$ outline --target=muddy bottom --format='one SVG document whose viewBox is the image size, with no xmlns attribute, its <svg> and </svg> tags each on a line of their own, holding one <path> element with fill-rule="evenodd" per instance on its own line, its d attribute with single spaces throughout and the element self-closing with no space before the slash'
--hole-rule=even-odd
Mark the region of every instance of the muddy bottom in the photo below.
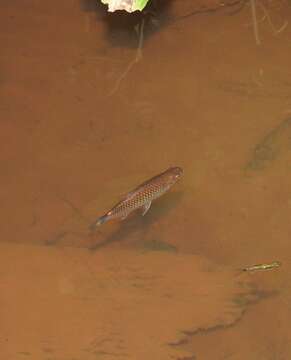
<svg viewBox="0 0 291 360">
<path fill-rule="evenodd" d="M 230 269 L 213 264 L 201 256 L 174 254 L 162 251 L 118 251 L 106 250 L 93 254 L 84 250 L 69 248 L 51 248 L 1 244 L 1 254 L 6 260 L 1 261 L 2 326 L 2 337 L 6 339 L 0 348 L 4 358 L 22 359 L 26 353 L 31 359 L 49 357 L 57 359 L 96 359 L 112 359 L 125 357 L 129 359 L 146 359 L 157 356 L 165 360 L 185 358 L 194 358 L 194 352 L 185 350 L 185 345 L 195 334 L 230 327 L 240 322 L 247 307 L 262 298 L 260 291 L 245 277 Z M 11 258 L 19 258 L 18 264 L 11 264 Z M 14 321 L 21 325 L 15 329 Z M 181 274 L 189 275 L 181 278 Z"/>
</svg>

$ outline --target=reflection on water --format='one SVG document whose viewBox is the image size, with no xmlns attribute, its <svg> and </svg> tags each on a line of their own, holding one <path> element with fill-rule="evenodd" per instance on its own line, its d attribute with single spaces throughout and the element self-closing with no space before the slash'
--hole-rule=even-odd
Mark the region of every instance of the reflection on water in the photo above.
<svg viewBox="0 0 291 360">
<path fill-rule="evenodd" d="M 109 359 L 120 355 L 124 358 L 195 359 L 290 359 L 291 264 L 290 257 L 290 144 L 291 78 L 289 54 L 290 25 L 274 34 L 270 21 L 276 28 L 290 20 L 291 10 L 285 1 L 259 2 L 258 9 L 261 46 L 256 46 L 248 2 L 224 5 L 211 0 L 155 2 L 146 15 L 108 14 L 97 1 L 26 3 L 26 16 L 15 1 L 1 5 L 1 38 L 6 45 L 0 56 L 1 166 L 1 291 L 3 298 L 1 358 L 10 359 L 54 357 L 58 359 Z M 184 177 L 177 186 L 156 202 L 144 217 L 137 212 L 124 221 L 105 224 L 95 232 L 89 232 L 89 225 L 131 189 L 154 174 L 176 164 L 184 169 Z M 276 260 L 283 264 L 276 271 L 239 274 L 236 270 L 252 264 L 271 263 Z M 140 37 L 136 27 L 144 18 L 142 57 L 125 73 L 135 56 Z M 116 92 L 111 91 L 125 72 Z"/>
</svg>

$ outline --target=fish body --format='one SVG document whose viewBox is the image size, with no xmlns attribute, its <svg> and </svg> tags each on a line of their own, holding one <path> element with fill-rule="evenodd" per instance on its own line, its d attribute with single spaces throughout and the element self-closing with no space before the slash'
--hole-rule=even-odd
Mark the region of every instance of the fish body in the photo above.
<svg viewBox="0 0 291 360">
<path fill-rule="evenodd" d="M 130 192 L 118 203 L 110 210 L 104 215 L 97 219 L 97 221 L 93 224 L 93 228 L 102 224 L 112 219 L 124 219 L 132 212 L 136 210 L 141 208 L 143 211 L 142 215 L 144 215 L 149 209 L 151 205 L 151 202 L 159 197 L 169 190 L 179 179 L 184 171 L 179 167 L 171 167 L 162 173 L 153 177 L 140 185 Z"/>
<path fill-rule="evenodd" d="M 273 261 L 275 262 L 263 264 L 259 264 L 246 267 L 241 270 L 249 272 L 262 271 L 271 270 L 275 268 L 280 267 L 282 265 L 281 262 L 277 261 Z"/>
</svg>

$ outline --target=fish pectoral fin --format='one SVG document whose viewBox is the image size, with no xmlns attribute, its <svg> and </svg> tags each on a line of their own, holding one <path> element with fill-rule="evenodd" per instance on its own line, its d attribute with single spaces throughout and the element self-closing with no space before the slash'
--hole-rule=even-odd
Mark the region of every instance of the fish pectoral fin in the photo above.
<svg viewBox="0 0 291 360">
<path fill-rule="evenodd" d="M 143 212 L 142 211 L 142 216 L 144 216 L 147 212 L 149 209 L 151 205 L 151 201 L 147 202 L 142 208 Z"/>
</svg>

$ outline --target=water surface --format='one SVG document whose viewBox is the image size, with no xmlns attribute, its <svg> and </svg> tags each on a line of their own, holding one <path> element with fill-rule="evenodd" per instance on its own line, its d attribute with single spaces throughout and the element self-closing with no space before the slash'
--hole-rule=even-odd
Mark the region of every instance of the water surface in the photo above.
<svg viewBox="0 0 291 360">
<path fill-rule="evenodd" d="M 290 188 L 291 154 L 290 116 L 291 112 L 290 25 L 276 33 L 266 18 L 259 23 L 261 45 L 257 47 L 253 34 L 250 8 L 247 2 L 242 8 L 225 6 L 219 11 L 204 11 L 219 8 L 218 2 L 202 1 L 194 7 L 190 1 L 173 1 L 163 5 L 152 19 L 146 18 L 142 56 L 134 63 L 138 41 L 135 25 L 140 23 L 141 17 L 107 15 L 105 9 L 89 1 L 20 2 L 15 0 L 1 5 L 1 40 L 3 44 L 0 59 L 1 126 L 0 159 L 1 191 L 1 242 L 12 245 L 38 245 L 49 251 L 48 246 L 79 248 L 81 262 L 83 251 L 97 252 L 126 249 L 149 252 L 160 251 L 200 256 L 216 264 L 234 269 L 247 265 L 278 260 L 284 265 L 276 271 L 251 275 L 251 281 L 260 291 L 260 300 L 248 307 L 241 319 L 231 326 L 194 334 L 184 347 L 199 359 L 288 359 L 291 355 L 290 313 L 291 309 L 290 209 L 291 199 Z M 145 217 L 137 215 L 121 223 L 108 223 L 94 234 L 89 234 L 87 226 L 137 184 L 173 165 L 184 168 L 184 178 L 166 195 L 155 203 Z M 282 0 L 258 4 L 258 16 L 263 20 L 265 7 L 277 30 L 286 21 L 291 21 L 290 4 Z M 10 262 L 16 269 L 21 256 L 30 256 L 25 252 L 16 252 Z M 34 358 L 33 352 L 25 350 L 25 342 L 19 358 Z M 9 340 L 12 348 L 19 339 L 13 337 Z M 8 325 L 16 329 L 20 324 L 16 321 Z M 190 273 L 180 273 L 181 278 L 190 277 Z M 194 16 L 182 17 L 192 12 L 199 12 Z"/>
</svg>

